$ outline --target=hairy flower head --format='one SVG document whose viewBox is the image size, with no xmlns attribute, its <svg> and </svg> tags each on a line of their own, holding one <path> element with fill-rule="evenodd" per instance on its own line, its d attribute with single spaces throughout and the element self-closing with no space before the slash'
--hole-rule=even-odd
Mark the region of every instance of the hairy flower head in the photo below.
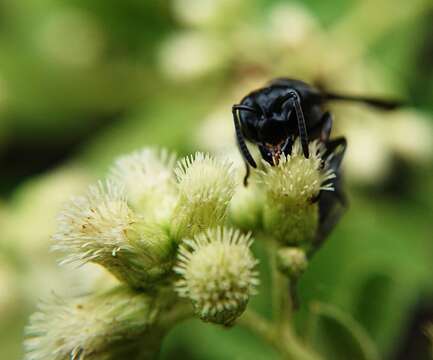
<svg viewBox="0 0 433 360">
<path fill-rule="evenodd" d="M 310 158 L 304 157 L 299 137 L 294 143 L 291 155 L 281 157 L 277 165 L 273 166 L 266 162 L 263 162 L 265 166 L 265 170 L 262 174 L 262 180 L 269 195 L 275 197 L 283 197 L 288 200 L 298 202 L 305 202 L 313 198 L 322 190 L 333 191 L 332 187 L 327 181 L 333 179 L 335 175 L 332 170 L 327 167 L 327 163 L 323 168 L 323 163 L 322 156 L 324 155 L 325 149 L 317 140 L 310 142 L 309 147 Z"/>
<path fill-rule="evenodd" d="M 175 184 L 173 169 L 176 160 L 176 156 L 164 149 L 160 150 L 151 148 L 146 148 L 121 157 L 116 160 L 115 165 L 111 170 L 112 178 L 124 186 L 125 188 L 129 203 L 136 209 L 145 214 L 147 218 L 164 219 L 170 214 L 176 201 Z"/>
<path fill-rule="evenodd" d="M 26 329 L 26 339 L 24 343 L 26 360 L 62 360 L 66 359 L 77 360 L 89 360 L 131 358 L 138 349 L 139 344 L 143 339 L 143 335 L 155 321 L 158 311 L 152 299 L 144 293 L 136 293 L 125 288 L 121 287 L 105 293 L 78 298 L 66 299 L 55 297 L 50 301 L 39 305 L 39 311 L 31 316 L 30 323 Z"/>
<path fill-rule="evenodd" d="M 178 264 L 174 269 L 182 277 L 176 284 L 176 289 L 180 296 L 191 300 L 196 311 L 203 320 L 221 324 L 230 324 L 243 312 L 251 295 L 256 293 L 255 289 L 258 284 L 258 274 L 255 268 L 257 263 L 250 250 L 252 241 L 249 235 L 242 235 L 239 231 L 225 228 L 216 228 L 199 234 L 192 240 L 185 240 L 179 249 Z"/>
<path fill-rule="evenodd" d="M 261 181 L 264 186 L 266 197 L 264 211 L 264 226 L 266 230 L 270 231 L 277 240 L 285 244 L 296 244 L 311 241 L 315 236 L 318 226 L 318 207 L 314 200 L 318 195 L 320 191 L 333 191 L 331 180 L 336 176 L 329 166 L 329 158 L 324 162 L 323 157 L 325 150 L 323 146 L 317 141 L 310 142 L 309 147 L 310 158 L 305 158 L 302 149 L 299 138 L 294 143 L 291 155 L 281 157 L 276 165 L 272 166 L 264 162 L 265 169 L 260 172 Z"/>
<path fill-rule="evenodd" d="M 235 185 L 235 180 L 234 171 L 231 164 L 227 161 L 217 159 L 202 153 L 197 153 L 193 156 L 189 156 L 181 160 L 175 170 L 178 182 L 179 199 L 173 215 L 173 228 L 175 236 L 179 241 L 185 237 L 191 237 L 200 232 L 208 228 L 222 224 L 226 216 L 228 205 L 234 193 Z"/>
<path fill-rule="evenodd" d="M 161 267 L 162 260 L 168 257 L 172 247 L 168 234 L 163 229 L 152 223 L 147 223 L 129 207 L 123 188 L 111 181 L 90 187 L 86 195 L 74 198 L 61 213 L 58 219 L 58 229 L 53 238 L 55 242 L 54 249 L 67 253 L 63 263 L 79 263 L 94 262 L 104 266 L 121 280 L 125 281 L 134 287 L 146 287 L 148 283 L 155 275 L 166 272 Z"/>
</svg>

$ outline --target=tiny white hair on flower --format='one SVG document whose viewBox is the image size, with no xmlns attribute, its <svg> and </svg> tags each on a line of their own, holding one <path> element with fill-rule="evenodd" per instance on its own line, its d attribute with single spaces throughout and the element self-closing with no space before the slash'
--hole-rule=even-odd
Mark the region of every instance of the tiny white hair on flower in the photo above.
<svg viewBox="0 0 433 360">
<path fill-rule="evenodd" d="M 334 189 L 330 180 L 337 176 L 329 166 L 332 155 L 324 162 L 322 158 L 326 150 L 322 143 L 316 140 L 309 143 L 309 149 L 310 157 L 306 159 L 303 153 L 301 143 L 298 137 L 293 145 L 292 154 L 286 156 L 283 154 L 276 165 L 272 165 L 263 160 L 265 170 L 260 172 L 261 176 L 261 181 L 266 187 L 270 194 L 279 197 L 283 196 L 285 197 L 303 201 L 310 200 L 316 196 L 321 190 L 328 191 L 333 191 Z"/>
<path fill-rule="evenodd" d="M 231 162 L 224 159 L 218 159 L 207 154 L 198 152 L 194 155 L 188 156 L 179 161 L 175 171 L 179 196 L 178 202 L 173 214 L 172 226 L 174 230 L 174 235 L 178 242 L 183 238 L 188 237 L 192 237 L 196 234 L 209 228 L 217 226 L 222 224 L 226 216 L 229 203 L 233 196 L 236 185 L 235 172 Z"/>
<path fill-rule="evenodd" d="M 127 194 L 128 200 L 131 204 L 146 213 L 146 216 L 154 216 L 158 218 L 162 217 L 170 212 L 175 202 L 176 197 L 174 187 L 175 180 L 173 170 L 176 160 L 176 155 L 165 149 L 145 148 L 120 157 L 119 157 L 111 170 L 111 178 L 124 185 Z"/>
<path fill-rule="evenodd" d="M 53 236 L 55 243 L 52 249 L 64 252 L 68 255 L 61 263 L 84 263 L 101 259 L 107 256 L 115 256 L 117 252 L 128 246 L 127 239 L 128 233 L 135 221 L 135 217 L 132 211 L 128 206 L 125 193 L 123 187 L 111 181 L 106 181 L 90 186 L 86 195 L 72 198 L 70 202 L 58 216 L 58 230 Z"/>
<path fill-rule="evenodd" d="M 66 254 L 61 264 L 72 263 L 83 264 L 89 262 L 95 262 L 105 267 L 115 275 L 119 280 L 124 281 L 134 288 L 144 288 L 152 285 L 153 281 L 159 281 L 170 269 L 170 258 L 173 247 L 172 241 L 164 227 L 152 221 L 146 222 L 128 206 L 123 188 L 111 181 L 99 182 L 97 186 L 91 186 L 86 195 L 72 199 L 71 203 L 61 213 L 58 219 L 58 229 L 53 238 L 55 242 L 53 248 Z"/>
<path fill-rule="evenodd" d="M 231 198 L 234 192 L 235 181 L 234 178 L 234 169 L 231 162 L 224 159 L 218 159 L 206 153 L 198 152 L 193 155 L 188 156 L 179 161 L 175 171 L 180 190 L 187 196 L 191 198 L 195 198 L 200 197 L 200 200 L 206 201 L 206 199 L 213 197 L 216 192 L 226 198 Z M 200 189 L 200 191 L 195 190 Z"/>
<path fill-rule="evenodd" d="M 26 360 L 62 360 L 66 359 L 77 360 L 92 360 L 118 358 L 129 358 L 137 349 L 138 341 L 155 321 L 158 311 L 151 297 L 144 293 L 138 293 L 123 287 L 119 287 L 104 293 L 75 298 L 64 298 L 54 295 L 48 300 L 39 304 L 38 311 L 31 316 L 29 325 L 25 328 L 25 336 L 24 347 Z"/>
<path fill-rule="evenodd" d="M 203 320 L 221 324 L 230 324 L 244 311 L 250 297 L 256 294 L 256 288 L 259 283 L 258 273 L 255 269 L 258 262 L 252 254 L 250 248 L 252 241 L 250 234 L 243 234 L 238 230 L 218 227 L 201 233 L 195 236 L 193 240 L 185 240 L 180 247 L 178 254 L 178 262 L 173 270 L 182 277 L 175 283 L 175 288 L 180 296 L 191 300 L 195 310 Z"/>
<path fill-rule="evenodd" d="M 291 155 L 283 155 L 272 165 L 264 161 L 264 169 L 258 171 L 259 179 L 265 190 L 265 204 L 263 212 L 263 223 L 265 230 L 269 231 L 278 242 L 287 245 L 297 245 L 312 241 L 316 235 L 319 224 L 319 215 L 318 202 L 314 201 L 321 191 L 334 191 L 331 180 L 337 176 L 330 165 L 332 154 L 323 160 L 326 149 L 322 142 L 316 140 L 309 143 L 309 159 L 304 156 L 299 138 L 294 142 Z"/>
</svg>

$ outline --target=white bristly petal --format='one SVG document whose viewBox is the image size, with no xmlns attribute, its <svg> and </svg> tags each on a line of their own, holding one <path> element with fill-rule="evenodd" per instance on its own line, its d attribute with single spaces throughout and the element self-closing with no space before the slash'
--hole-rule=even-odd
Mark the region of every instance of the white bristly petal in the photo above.
<svg viewBox="0 0 433 360">
<path fill-rule="evenodd" d="M 160 150 L 151 148 L 146 148 L 118 158 L 111 172 L 112 179 L 124 186 L 128 201 L 135 209 L 146 215 L 147 220 L 151 217 L 157 220 L 165 219 L 169 217 L 174 206 L 177 198 L 173 168 L 176 161 L 176 156 L 164 149 Z"/>
<path fill-rule="evenodd" d="M 175 169 L 175 173 L 178 181 L 179 198 L 175 210 L 173 211 L 172 226 L 173 233 L 178 242 L 187 237 L 192 237 L 196 234 L 211 227 L 222 225 L 226 215 L 229 203 L 234 193 L 236 182 L 233 168 L 230 162 L 214 158 L 206 154 L 201 153 L 197 153 L 193 156 L 189 156 L 180 161 Z"/>
<path fill-rule="evenodd" d="M 297 244 L 311 242 L 314 238 L 319 225 L 319 217 L 318 204 L 314 201 L 321 191 L 334 191 L 331 181 L 336 175 L 329 167 L 329 157 L 324 163 L 322 159 L 325 151 L 324 146 L 316 140 L 309 143 L 310 158 L 304 157 L 300 141 L 298 138 L 294 143 L 291 155 L 281 157 L 277 165 L 272 166 L 264 161 L 264 170 L 259 171 L 260 181 L 264 186 L 266 197 L 264 204 L 263 219 L 264 228 L 272 234 L 276 240 L 283 244 Z"/>
<path fill-rule="evenodd" d="M 154 322 L 158 309 L 153 308 L 155 301 L 145 293 L 138 293 L 122 287 L 102 294 L 70 299 L 64 299 L 54 296 L 50 301 L 40 304 L 38 311 L 31 316 L 30 323 L 26 328 L 26 338 L 24 343 L 26 360 L 62 360 L 66 359 L 85 360 L 112 359 L 115 353 L 117 358 L 128 359 L 137 349 L 138 340 L 145 341 L 144 333 Z"/>
</svg>

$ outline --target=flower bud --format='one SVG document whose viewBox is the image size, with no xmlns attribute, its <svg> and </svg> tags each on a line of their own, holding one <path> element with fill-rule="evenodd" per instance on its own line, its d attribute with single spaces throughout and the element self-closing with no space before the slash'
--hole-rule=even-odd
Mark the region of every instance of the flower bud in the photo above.
<svg viewBox="0 0 433 360">
<path fill-rule="evenodd" d="M 173 269 L 182 277 L 176 284 L 176 289 L 180 296 L 191 300 L 195 310 L 202 320 L 220 324 L 230 325 L 233 321 L 243 313 L 251 295 L 256 293 L 256 287 L 259 283 L 258 274 L 255 268 L 257 263 L 250 250 L 252 242 L 249 235 L 242 235 L 239 231 L 225 228 L 217 228 L 199 234 L 192 240 L 186 240 L 180 247 L 177 266 Z"/>
<path fill-rule="evenodd" d="M 230 203 L 229 216 L 234 225 L 242 229 L 249 230 L 260 230 L 262 225 L 263 197 L 263 193 L 253 181 L 250 181 L 250 184 L 246 187 L 242 185 L 237 188 L 232 200 Z"/>
<path fill-rule="evenodd" d="M 97 360 L 102 359 L 127 359 L 132 358 L 144 343 L 151 349 L 152 343 L 147 344 L 145 334 L 156 321 L 159 310 L 154 304 L 154 300 L 144 293 L 136 293 L 124 287 L 119 287 L 105 293 L 78 298 L 66 299 L 55 297 L 50 301 L 39 305 L 39 311 L 32 315 L 29 324 L 26 329 L 26 338 L 24 345 L 26 354 L 25 359 L 38 360 L 54 359 L 52 360 L 75 359 Z"/>
<path fill-rule="evenodd" d="M 166 219 L 170 216 L 177 199 L 173 169 L 176 160 L 176 156 L 164 149 L 160 150 L 146 148 L 128 155 L 123 156 L 117 159 L 115 165 L 111 171 L 112 177 L 115 181 L 121 184 L 125 187 L 128 203 L 136 210 L 141 213 L 146 215 L 146 219 L 152 218 L 156 220 Z"/>
<path fill-rule="evenodd" d="M 173 250 L 173 245 L 167 231 L 155 223 L 144 222 L 128 205 L 123 189 L 115 183 L 109 181 L 91 187 L 85 196 L 75 198 L 71 202 L 59 216 L 57 233 L 53 237 L 55 244 L 53 248 L 66 253 L 66 257 L 61 263 L 78 263 L 95 262 L 105 267 L 115 275 L 119 280 L 124 281 L 134 288 L 143 288 L 150 285 L 170 270 L 170 256 Z"/>
<path fill-rule="evenodd" d="M 175 238 L 179 243 L 184 238 L 193 236 L 209 228 L 222 225 L 225 219 L 229 203 L 233 195 L 235 186 L 235 179 L 232 166 L 229 162 L 216 159 L 206 154 L 196 152 L 195 156 L 187 157 L 180 161 L 175 171 L 178 181 L 179 200 L 173 213 L 172 224 L 172 231 Z"/>
<path fill-rule="evenodd" d="M 297 278 L 307 269 L 308 265 L 308 261 L 304 250 L 300 248 L 294 247 L 284 247 L 279 249 L 277 253 L 277 265 L 279 270 L 288 276 L 293 278 Z"/>
<path fill-rule="evenodd" d="M 336 176 L 328 166 L 322 159 L 324 149 L 317 140 L 309 144 L 310 158 L 304 157 L 299 139 L 297 139 L 294 144 L 291 155 L 281 157 L 274 167 L 264 161 L 265 170 L 260 172 L 261 176 L 261 181 L 264 185 L 266 194 L 264 213 L 264 227 L 280 242 L 284 244 L 297 244 L 310 241 L 314 238 L 318 225 L 318 205 L 313 201 L 321 190 L 333 191 L 332 185 L 326 182 Z"/>
</svg>

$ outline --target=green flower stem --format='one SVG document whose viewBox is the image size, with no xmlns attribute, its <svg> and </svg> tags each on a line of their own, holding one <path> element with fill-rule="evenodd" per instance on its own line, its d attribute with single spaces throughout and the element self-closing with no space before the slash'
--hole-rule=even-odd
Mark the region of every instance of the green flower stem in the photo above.
<svg viewBox="0 0 433 360">
<path fill-rule="evenodd" d="M 317 360 L 321 357 L 305 346 L 295 334 L 292 329 L 292 314 L 297 302 L 296 297 L 296 283 L 280 272 L 277 267 L 276 256 L 278 248 L 278 243 L 274 241 L 268 241 L 269 258 L 272 286 L 272 308 L 273 322 L 271 323 L 251 310 L 247 310 L 240 320 L 240 324 L 248 328 L 257 335 L 266 341 L 284 356 L 284 358 L 298 360 Z"/>
<path fill-rule="evenodd" d="M 148 360 L 157 359 L 161 349 L 163 341 L 170 330 L 177 324 L 194 316 L 193 310 L 191 304 L 185 301 L 177 301 L 171 304 L 171 306 L 163 311 L 157 323 L 152 329 L 144 334 L 144 338 L 137 354 L 136 355 L 135 360 Z"/>
<path fill-rule="evenodd" d="M 280 352 L 284 352 L 283 346 L 280 341 L 278 333 L 272 323 L 267 320 L 261 316 L 253 310 L 247 309 L 241 317 L 237 321 L 238 324 L 246 328 L 259 337 L 266 341 L 270 345 Z"/>
<path fill-rule="evenodd" d="M 351 334 L 358 344 L 364 356 L 364 360 L 379 360 L 380 358 L 379 353 L 374 343 L 361 325 L 352 317 L 350 315 L 331 305 L 318 302 L 314 302 L 311 306 L 311 312 L 314 314 L 319 315 L 333 319 L 339 323 Z"/>
<path fill-rule="evenodd" d="M 292 312 L 296 309 L 297 305 L 296 284 L 290 279 L 278 270 L 276 260 L 276 256 L 278 248 L 278 244 L 275 242 L 270 242 L 269 251 L 269 259 L 271 275 L 272 289 L 272 298 L 273 318 L 276 323 L 279 323 L 281 328 L 284 328 L 290 325 L 290 320 L 292 316 Z"/>
<path fill-rule="evenodd" d="M 272 293 L 271 297 L 272 303 L 272 314 L 274 322 L 278 322 L 283 319 L 283 312 L 286 312 L 285 305 L 285 301 L 283 291 L 285 285 L 285 280 L 278 270 L 277 268 L 276 257 L 277 244 L 274 242 L 269 242 L 269 248 L 268 246 L 269 254 L 269 259 L 271 278 Z M 287 315 L 290 317 L 290 314 L 284 314 Z"/>
<path fill-rule="evenodd" d="M 248 309 L 238 320 L 238 324 L 245 327 L 257 336 L 261 338 L 278 351 L 282 355 L 284 359 L 293 360 L 321 360 L 322 358 L 307 347 L 294 336 L 289 327 L 286 327 L 284 331 L 281 331 L 280 326 L 276 326 L 252 310 Z"/>
<path fill-rule="evenodd" d="M 180 322 L 193 317 L 194 313 L 192 306 L 189 302 L 185 301 L 178 301 L 173 307 L 162 314 L 160 320 L 159 318 L 158 327 L 160 328 L 165 332 L 167 332 Z"/>
</svg>

